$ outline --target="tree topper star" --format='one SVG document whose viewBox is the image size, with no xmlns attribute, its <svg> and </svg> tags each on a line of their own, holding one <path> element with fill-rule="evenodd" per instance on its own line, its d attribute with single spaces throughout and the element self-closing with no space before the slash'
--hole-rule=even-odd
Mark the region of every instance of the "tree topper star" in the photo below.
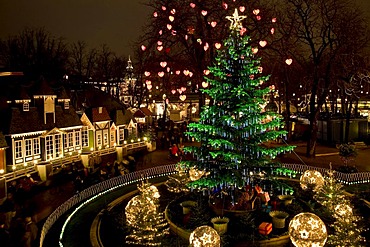
<svg viewBox="0 0 370 247">
<path fill-rule="evenodd" d="M 235 10 L 232 16 L 226 16 L 226 18 L 230 21 L 231 21 L 230 29 L 233 29 L 238 30 L 242 28 L 242 26 L 241 21 L 246 18 L 248 17 L 246 16 L 239 16 L 237 8 L 235 8 Z"/>
</svg>

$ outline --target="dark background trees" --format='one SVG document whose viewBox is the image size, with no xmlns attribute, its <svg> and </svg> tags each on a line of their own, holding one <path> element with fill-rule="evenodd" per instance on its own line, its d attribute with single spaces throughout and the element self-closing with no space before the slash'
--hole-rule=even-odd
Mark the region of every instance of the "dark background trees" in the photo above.
<svg viewBox="0 0 370 247">
<path fill-rule="evenodd" d="M 315 153 L 315 149 L 317 138 L 317 122 L 323 106 L 327 99 L 329 93 L 335 86 L 338 79 L 336 72 L 344 54 L 363 54 L 368 44 L 368 30 L 363 15 L 359 9 L 355 7 L 351 1 L 345 0 L 284 0 L 278 2 L 278 4 L 271 2 L 275 7 L 278 23 L 277 34 L 280 46 L 275 47 L 275 52 L 281 56 L 280 58 L 281 64 L 285 61 L 287 54 L 302 68 L 302 78 L 309 82 L 307 89 L 307 94 L 310 94 L 309 110 L 307 116 L 310 123 L 309 128 L 309 139 L 307 143 L 307 155 L 312 157 Z M 280 49 L 284 49 L 283 53 Z"/>
</svg>

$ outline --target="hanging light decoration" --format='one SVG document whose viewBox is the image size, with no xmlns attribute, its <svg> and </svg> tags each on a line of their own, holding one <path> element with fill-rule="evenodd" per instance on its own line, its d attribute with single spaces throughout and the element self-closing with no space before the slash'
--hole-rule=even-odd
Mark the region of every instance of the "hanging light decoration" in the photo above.
<svg viewBox="0 0 370 247">
<path fill-rule="evenodd" d="M 316 215 L 312 213 L 301 213 L 293 217 L 289 224 L 289 235 L 292 242 L 294 246 L 299 247 L 323 247 L 327 239 L 327 230 L 325 225 L 323 221 Z"/>
<path fill-rule="evenodd" d="M 209 226 L 202 226 L 198 227 L 190 234 L 189 241 L 191 247 L 219 247 L 221 242 L 220 237 L 216 230 Z"/>
</svg>

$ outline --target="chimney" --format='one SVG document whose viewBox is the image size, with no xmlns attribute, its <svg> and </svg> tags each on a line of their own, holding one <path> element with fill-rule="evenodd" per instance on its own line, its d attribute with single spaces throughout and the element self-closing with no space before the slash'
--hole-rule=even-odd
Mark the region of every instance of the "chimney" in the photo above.
<svg viewBox="0 0 370 247">
<path fill-rule="evenodd" d="M 98 109 L 98 113 L 101 114 L 102 114 L 102 111 L 103 107 L 99 107 Z"/>
</svg>

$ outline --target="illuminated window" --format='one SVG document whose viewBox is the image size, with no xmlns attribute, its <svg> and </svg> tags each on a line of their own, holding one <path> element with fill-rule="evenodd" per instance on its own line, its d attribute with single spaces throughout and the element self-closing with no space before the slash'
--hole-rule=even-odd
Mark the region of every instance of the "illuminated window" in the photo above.
<svg viewBox="0 0 370 247">
<path fill-rule="evenodd" d="M 108 134 L 108 130 L 104 130 L 104 134 L 103 132 L 104 138 L 104 145 L 107 145 L 109 143 Z"/>
<path fill-rule="evenodd" d="M 55 134 L 55 157 L 59 157 L 62 156 L 62 152 L 61 148 L 62 144 L 61 143 L 61 138 L 62 140 L 61 134 L 57 134 L 56 136 Z"/>
<path fill-rule="evenodd" d="M 80 146 L 81 145 L 80 141 L 81 143 L 81 132 L 80 131 L 76 131 L 75 134 L 75 146 Z"/>
<path fill-rule="evenodd" d="M 73 132 L 69 132 L 68 135 L 68 141 L 69 147 L 72 147 L 73 145 Z"/>
<path fill-rule="evenodd" d="M 82 146 L 87 147 L 89 144 L 88 131 L 86 127 L 84 127 L 82 131 Z"/>
<path fill-rule="evenodd" d="M 22 141 L 15 141 L 15 157 L 16 159 L 21 158 L 23 157 L 22 152 Z"/>
<path fill-rule="evenodd" d="M 123 144 L 124 138 L 124 130 L 125 129 L 121 128 L 119 130 L 119 143 L 122 144 Z"/>
<path fill-rule="evenodd" d="M 114 133 L 115 135 L 114 131 L 111 131 L 110 138 L 111 142 L 114 142 L 115 141 L 115 137 Z"/>
<path fill-rule="evenodd" d="M 38 138 L 34 138 L 33 141 L 33 150 L 34 154 L 40 154 L 40 140 Z"/>
<path fill-rule="evenodd" d="M 53 158 L 53 136 L 46 136 L 45 140 L 46 156 L 47 156 L 46 158 L 47 160 Z"/>
<path fill-rule="evenodd" d="M 68 148 L 69 145 L 68 140 L 69 142 L 68 135 L 68 134 L 64 134 L 64 147 L 65 149 Z"/>
<path fill-rule="evenodd" d="M 102 145 L 102 136 L 99 132 L 97 135 L 97 145 L 100 146 Z"/>
<path fill-rule="evenodd" d="M 23 111 L 29 111 L 29 103 L 28 102 L 24 102 L 23 105 Z"/>
<path fill-rule="evenodd" d="M 64 101 L 64 109 L 69 109 L 69 105 L 70 107 L 69 102 L 69 101 Z"/>
<path fill-rule="evenodd" d="M 32 139 L 26 139 L 25 142 L 25 156 L 27 157 L 32 155 Z"/>
</svg>

